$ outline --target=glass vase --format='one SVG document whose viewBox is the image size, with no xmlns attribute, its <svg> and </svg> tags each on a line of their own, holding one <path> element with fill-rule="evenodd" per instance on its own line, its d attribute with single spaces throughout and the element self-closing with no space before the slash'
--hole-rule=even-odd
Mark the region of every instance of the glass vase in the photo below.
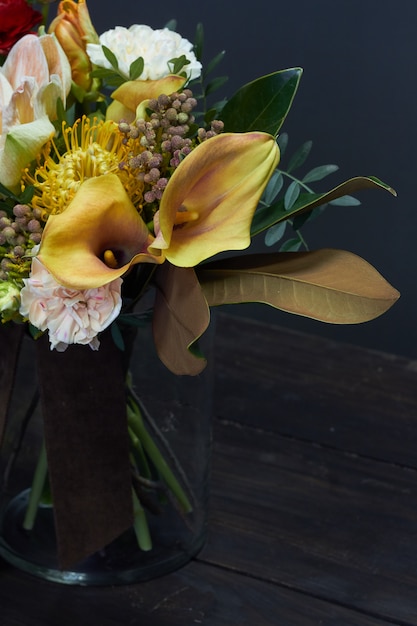
<svg viewBox="0 0 417 626">
<path fill-rule="evenodd" d="M 202 349 L 209 365 L 198 376 L 178 376 L 171 373 L 160 361 L 155 351 L 149 319 L 145 318 L 129 340 L 130 363 L 129 374 L 140 419 L 139 432 L 129 420 L 130 450 L 134 488 L 132 493 L 135 524 L 107 545 L 72 566 L 62 569 L 58 562 L 53 502 L 48 487 L 48 474 L 43 433 L 44 422 L 38 398 L 38 387 L 34 365 L 34 340 L 28 337 L 23 340 L 7 422 L 0 451 L 0 556 L 18 568 L 36 576 L 60 583 L 84 585 L 104 585 L 125 584 L 148 580 L 179 568 L 199 552 L 206 539 L 211 445 L 211 417 L 213 377 L 213 323 L 203 338 Z M 33 502 L 36 484 L 41 486 L 40 495 Z M 100 415 L 96 426 L 100 429 Z"/>
</svg>

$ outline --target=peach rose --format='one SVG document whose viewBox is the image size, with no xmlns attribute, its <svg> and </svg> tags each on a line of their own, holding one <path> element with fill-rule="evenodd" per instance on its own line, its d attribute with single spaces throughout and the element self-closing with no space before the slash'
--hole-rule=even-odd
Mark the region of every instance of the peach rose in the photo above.
<svg viewBox="0 0 417 626">
<path fill-rule="evenodd" d="M 32 325 L 42 331 L 48 330 L 51 349 L 55 349 L 60 352 L 65 351 L 69 344 L 88 344 L 93 351 L 99 349 L 98 333 L 108 327 L 118 315 L 122 306 L 121 289 L 122 279 L 118 278 L 103 286 L 82 291 L 67 288 L 60 285 L 36 257 L 32 261 L 31 273 L 29 278 L 24 280 L 25 285 L 21 291 L 21 302 L 20 311 L 21 315 L 29 320 Z"/>
</svg>

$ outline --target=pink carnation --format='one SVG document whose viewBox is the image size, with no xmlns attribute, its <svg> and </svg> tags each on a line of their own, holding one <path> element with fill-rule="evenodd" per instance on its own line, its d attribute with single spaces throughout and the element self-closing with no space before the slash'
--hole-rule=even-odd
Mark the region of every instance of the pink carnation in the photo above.
<svg viewBox="0 0 417 626">
<path fill-rule="evenodd" d="M 121 289 L 122 279 L 119 278 L 101 287 L 80 291 L 61 286 L 35 256 L 32 262 L 30 278 L 24 280 L 25 285 L 21 291 L 21 301 L 20 312 L 22 316 L 29 319 L 30 323 L 41 331 L 48 330 L 51 348 L 61 352 L 66 350 L 69 344 L 88 344 L 93 350 L 97 350 L 99 346 L 97 334 L 110 325 L 118 315 L 122 306 Z"/>
</svg>

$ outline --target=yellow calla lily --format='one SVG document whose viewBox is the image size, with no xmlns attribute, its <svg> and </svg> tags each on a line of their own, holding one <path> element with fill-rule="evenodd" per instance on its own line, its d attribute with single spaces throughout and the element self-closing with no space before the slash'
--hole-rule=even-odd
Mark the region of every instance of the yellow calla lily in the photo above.
<svg viewBox="0 0 417 626">
<path fill-rule="evenodd" d="M 279 160 L 279 149 L 274 138 L 270 135 L 262 132 L 250 132 L 241 134 L 227 133 L 216 136 L 201 144 L 182 161 L 172 176 L 163 194 L 159 211 L 155 216 L 155 231 L 157 236 L 151 247 L 151 251 L 163 250 L 166 257 L 174 266 L 191 267 L 222 251 L 244 249 L 250 245 L 250 227 L 254 212 L 264 189 Z"/>
<path fill-rule="evenodd" d="M 128 196 L 118 177 L 113 174 L 106 174 L 85 181 L 63 213 L 49 217 L 43 233 L 41 246 L 38 258 L 59 283 L 66 287 L 81 290 L 96 288 L 107 284 L 126 273 L 132 265 L 139 263 L 162 263 L 164 258 L 159 252 L 153 255 L 147 252 L 153 238 Z"/>
<path fill-rule="evenodd" d="M 134 263 L 161 263 L 167 258 L 174 266 L 191 267 L 221 251 L 243 249 L 249 245 L 251 221 L 260 197 L 279 159 L 279 150 L 273 137 L 265 133 L 252 133 L 219 135 L 204 142 L 188 155 L 173 174 L 163 194 L 160 209 L 155 216 L 156 239 L 152 236 L 130 199 L 117 175 L 109 174 L 88 179 L 83 183 L 68 206 L 62 213 L 49 216 L 43 233 L 39 259 L 60 284 L 80 290 L 101 286 L 126 273 Z"/>
<path fill-rule="evenodd" d="M 117 122 L 124 119 L 130 122 L 136 118 L 136 113 L 137 109 L 144 101 L 155 98 L 163 94 L 169 95 L 180 89 L 185 84 L 186 80 L 183 76 L 169 75 L 165 77 L 157 80 L 140 80 L 128 81 L 124 83 L 114 91 L 111 95 L 114 101 L 108 108 L 106 114 L 106 118 Z"/>
</svg>

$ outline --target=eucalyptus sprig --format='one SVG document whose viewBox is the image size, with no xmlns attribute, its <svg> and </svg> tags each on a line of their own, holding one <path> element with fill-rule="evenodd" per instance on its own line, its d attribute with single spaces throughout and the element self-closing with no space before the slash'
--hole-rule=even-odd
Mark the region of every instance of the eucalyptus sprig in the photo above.
<svg viewBox="0 0 417 626">
<path fill-rule="evenodd" d="M 260 201 L 261 206 L 267 208 L 282 199 L 284 211 L 291 211 L 303 191 L 307 200 L 309 194 L 312 200 L 316 199 L 317 195 L 310 185 L 310 183 L 322 180 L 340 168 L 335 164 L 329 164 L 317 166 L 311 169 L 301 178 L 294 175 L 293 172 L 304 165 L 312 150 L 313 142 L 310 140 L 303 143 L 290 158 L 286 168 L 277 168 L 270 180 Z M 281 221 L 267 229 L 264 241 L 266 246 L 271 247 L 282 241 L 287 232 L 287 225 L 291 226 L 293 230 L 292 236 L 284 241 L 280 247 L 280 251 L 296 251 L 303 247 L 307 251 L 308 245 L 300 230 L 305 223 L 321 214 L 326 207 L 326 203 L 307 212 L 285 221 Z M 360 205 L 360 201 L 351 195 L 345 195 L 328 202 L 333 205 L 354 206 Z M 281 157 L 285 155 L 288 144 L 288 133 L 282 133 L 277 140 L 280 147 Z"/>
<path fill-rule="evenodd" d="M 207 107 L 207 99 L 224 85 L 228 79 L 227 75 L 213 77 L 209 77 L 222 61 L 225 55 L 225 49 L 216 54 L 207 64 L 203 63 L 204 39 L 204 31 L 203 26 L 200 22 L 197 26 L 194 43 L 194 52 L 198 61 L 202 62 L 203 68 L 200 77 L 192 82 L 199 86 L 199 93 L 194 93 L 195 97 L 202 102 L 202 111 L 195 116 L 204 116 L 204 121 L 208 124 L 217 117 L 219 112 L 224 108 L 227 100 L 225 99 L 211 105 L 209 109 Z"/>
</svg>

